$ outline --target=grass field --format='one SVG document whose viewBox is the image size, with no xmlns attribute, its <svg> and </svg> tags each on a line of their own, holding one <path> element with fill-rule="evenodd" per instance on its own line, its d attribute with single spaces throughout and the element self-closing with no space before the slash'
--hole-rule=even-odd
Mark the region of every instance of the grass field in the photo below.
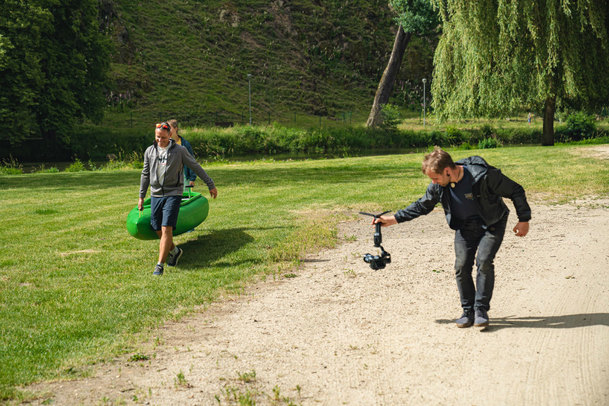
<svg viewBox="0 0 609 406">
<path fill-rule="evenodd" d="M 0 258 L 0 399 L 4 400 L 26 396 L 18 391 L 18 386 L 39 380 L 82 376 L 90 365 L 118 354 L 135 352 L 141 339 L 154 339 L 154 329 L 166 320 L 179 317 L 212 300 L 224 291 L 237 292 L 254 276 L 281 278 L 305 252 L 336 244 L 335 225 L 338 221 L 358 218 L 357 211 L 398 210 L 422 194 L 428 182 L 420 172 L 421 154 L 278 162 L 264 161 L 210 165 L 206 168 L 217 184 L 220 197 L 210 203 L 210 217 L 193 232 L 175 238 L 185 252 L 178 268 L 169 270 L 162 278 L 152 276 L 158 248 L 157 241 L 137 241 L 127 234 L 124 224 L 127 213 L 137 202 L 139 171 L 135 169 L 87 172 L 40 173 L 0 177 L 0 214 L 4 220 L 0 243 L 3 248 Z M 609 167 L 605 161 L 583 158 L 573 146 L 508 148 L 480 151 L 452 151 L 455 159 L 479 153 L 510 177 L 520 182 L 531 196 L 557 202 L 584 196 L 609 195 Z"/>
</svg>

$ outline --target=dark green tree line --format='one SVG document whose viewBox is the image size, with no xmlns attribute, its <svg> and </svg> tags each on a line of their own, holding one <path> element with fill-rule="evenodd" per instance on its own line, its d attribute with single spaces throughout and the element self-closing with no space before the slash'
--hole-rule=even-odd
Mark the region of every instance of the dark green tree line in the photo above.
<svg viewBox="0 0 609 406">
<path fill-rule="evenodd" d="M 543 111 L 544 124 L 542 144 L 551 146 L 554 141 L 553 125 L 555 113 L 559 108 L 596 108 L 609 97 L 609 77 L 606 73 L 609 68 L 609 3 L 605 0 L 482 0 L 478 1 L 458 0 L 433 0 L 440 11 L 443 27 L 443 35 L 436 50 L 434 76 L 432 87 L 434 110 L 444 117 L 466 117 L 501 116 L 525 110 Z"/>
<path fill-rule="evenodd" d="M 42 139 L 41 148 L 46 148 L 53 143 L 66 141 L 75 123 L 85 118 L 98 120 L 103 116 L 110 47 L 108 39 L 100 29 L 98 17 L 99 0 L 0 0 L 0 121 L 8 125 L 7 130 L 2 132 L 2 141 L 15 145 L 28 138 Z"/>
</svg>

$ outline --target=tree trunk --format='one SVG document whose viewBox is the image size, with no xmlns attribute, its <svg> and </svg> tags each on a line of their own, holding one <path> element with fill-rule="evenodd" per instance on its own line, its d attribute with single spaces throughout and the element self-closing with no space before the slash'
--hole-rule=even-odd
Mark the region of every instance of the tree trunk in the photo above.
<svg viewBox="0 0 609 406">
<path fill-rule="evenodd" d="M 396 35 L 391 55 L 387 65 L 380 80 L 369 117 L 366 124 L 367 127 L 376 127 L 382 122 L 381 111 L 382 106 L 387 103 L 392 92 L 394 83 L 400 68 L 404 53 L 411 37 L 411 33 L 405 33 L 402 27 L 399 25 Z"/>
<path fill-rule="evenodd" d="M 550 146 L 554 145 L 554 119 L 556 104 L 556 96 L 550 96 L 546 98 L 544 109 L 543 125 L 542 144 L 544 146 Z"/>
</svg>

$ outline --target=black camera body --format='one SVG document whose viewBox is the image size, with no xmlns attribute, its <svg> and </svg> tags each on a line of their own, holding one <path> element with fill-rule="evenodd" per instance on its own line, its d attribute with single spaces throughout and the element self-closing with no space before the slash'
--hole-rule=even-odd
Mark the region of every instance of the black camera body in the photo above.
<svg viewBox="0 0 609 406">
<path fill-rule="evenodd" d="M 375 270 L 384 269 L 387 264 L 391 263 L 391 255 L 385 251 L 381 248 L 382 250 L 381 255 L 373 255 L 369 253 L 365 254 L 363 258 L 365 262 L 370 265 L 371 269 Z"/>
<path fill-rule="evenodd" d="M 370 265 L 371 269 L 375 270 L 384 269 L 387 264 L 391 263 L 391 255 L 385 251 L 381 244 L 382 242 L 381 223 L 375 223 L 375 231 L 373 240 L 374 242 L 374 246 L 381 249 L 381 255 L 373 255 L 368 253 L 363 256 L 364 261 Z M 390 212 L 386 211 L 377 215 L 373 214 L 362 212 L 360 214 L 374 217 L 376 219 L 385 214 Z"/>
</svg>

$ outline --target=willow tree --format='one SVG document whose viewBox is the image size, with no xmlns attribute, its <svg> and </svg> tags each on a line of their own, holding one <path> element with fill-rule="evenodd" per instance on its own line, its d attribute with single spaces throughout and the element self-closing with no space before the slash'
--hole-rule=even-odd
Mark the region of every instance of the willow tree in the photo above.
<svg viewBox="0 0 609 406">
<path fill-rule="evenodd" d="M 435 53 L 432 90 L 434 110 L 444 118 L 455 118 L 488 116 L 499 117 L 525 110 L 543 110 L 543 145 L 552 145 L 554 141 L 554 118 L 557 107 L 591 108 L 607 101 L 609 94 L 609 1 L 601 0 L 433 0 L 440 13 L 444 32 Z"/>
<path fill-rule="evenodd" d="M 424 36 L 433 33 L 438 26 L 438 17 L 436 12 L 432 7 L 431 0 L 390 0 L 390 5 L 396 13 L 396 20 L 398 27 L 389 61 L 380 79 L 371 110 L 366 125 L 369 127 L 377 127 L 382 121 L 381 112 L 382 106 L 388 102 L 393 90 L 394 83 L 399 72 L 405 51 L 412 35 Z"/>
</svg>

